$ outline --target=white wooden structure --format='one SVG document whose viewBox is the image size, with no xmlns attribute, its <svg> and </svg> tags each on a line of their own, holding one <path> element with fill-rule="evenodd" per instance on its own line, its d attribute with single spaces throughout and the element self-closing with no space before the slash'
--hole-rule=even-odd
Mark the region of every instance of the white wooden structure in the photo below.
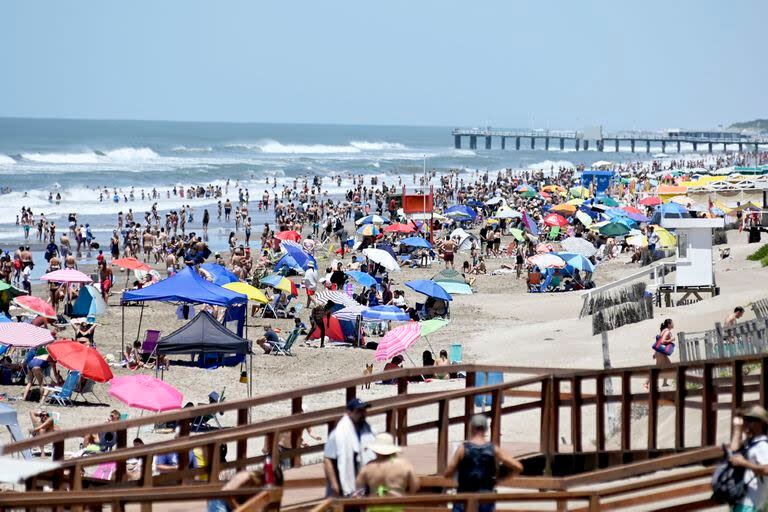
<svg viewBox="0 0 768 512">
<path fill-rule="evenodd" d="M 724 218 L 703 219 L 699 218 L 664 218 L 661 223 L 664 228 L 674 230 L 677 238 L 676 262 L 675 288 L 706 288 L 715 286 L 715 281 L 713 265 L 712 235 L 714 228 L 724 228 Z"/>
</svg>

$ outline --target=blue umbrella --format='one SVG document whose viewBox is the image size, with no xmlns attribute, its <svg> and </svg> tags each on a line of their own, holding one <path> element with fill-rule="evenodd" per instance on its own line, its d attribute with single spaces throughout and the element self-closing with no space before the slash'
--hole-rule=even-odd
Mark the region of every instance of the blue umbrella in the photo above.
<svg viewBox="0 0 768 512">
<path fill-rule="evenodd" d="M 239 278 L 233 273 L 221 265 L 214 263 L 204 263 L 200 266 L 213 277 L 213 283 L 220 286 L 233 282 L 239 281 Z"/>
<path fill-rule="evenodd" d="M 304 250 L 297 242 L 289 241 L 281 241 L 281 248 L 285 250 L 303 270 L 307 270 L 309 267 L 308 263 L 312 262 L 315 268 L 318 268 L 315 258 Z"/>
<path fill-rule="evenodd" d="M 403 310 L 396 306 L 381 305 L 370 308 L 362 313 L 361 317 L 365 320 L 384 321 L 406 321 L 410 320 L 410 316 Z"/>
<path fill-rule="evenodd" d="M 369 274 L 364 272 L 358 271 L 347 271 L 346 274 L 350 277 L 356 281 L 361 285 L 367 287 L 372 287 L 377 285 L 376 279 Z"/>
<path fill-rule="evenodd" d="M 669 202 L 657 206 L 655 209 L 656 212 L 659 212 L 664 215 L 669 214 L 681 214 L 689 212 L 685 207 L 677 203 L 673 202 Z"/>
<path fill-rule="evenodd" d="M 451 295 L 441 286 L 434 281 L 426 280 L 414 280 L 405 282 L 404 284 L 415 291 L 431 297 L 449 301 L 453 300 L 452 299 Z"/>
<path fill-rule="evenodd" d="M 477 214 L 470 206 L 462 204 L 458 204 L 450 207 L 445 210 L 444 214 L 450 217 L 449 213 L 450 214 L 456 213 L 457 214 L 462 214 L 472 219 L 476 218 Z"/>
<path fill-rule="evenodd" d="M 432 245 L 425 239 L 421 237 L 414 236 L 412 237 L 408 237 L 401 240 L 401 244 L 413 247 L 420 247 L 428 249 L 432 249 Z"/>
<path fill-rule="evenodd" d="M 274 268 L 274 272 L 279 272 L 285 268 L 294 270 L 297 272 L 304 273 L 304 268 L 289 254 L 285 254 L 276 264 Z"/>
<path fill-rule="evenodd" d="M 10 318 L 3 314 L 0 314 L 0 323 L 8 323 L 13 321 Z"/>
<path fill-rule="evenodd" d="M 576 269 L 583 271 L 590 272 L 590 273 L 594 272 L 594 266 L 590 260 L 580 254 L 574 253 L 561 252 L 556 254 L 563 259 L 570 266 Z"/>
</svg>

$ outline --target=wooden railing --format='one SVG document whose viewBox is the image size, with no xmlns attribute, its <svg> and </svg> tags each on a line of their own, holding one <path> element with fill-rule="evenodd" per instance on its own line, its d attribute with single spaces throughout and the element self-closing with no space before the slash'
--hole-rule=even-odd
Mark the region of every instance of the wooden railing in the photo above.
<svg viewBox="0 0 768 512">
<path fill-rule="evenodd" d="M 760 354 L 768 351 L 768 317 L 739 323 L 730 327 L 724 327 L 717 321 L 714 328 L 706 331 L 696 332 L 678 332 L 678 338 L 679 351 L 681 361 L 685 362 L 716 359 L 745 355 Z"/>
<path fill-rule="evenodd" d="M 756 301 L 752 303 L 751 308 L 757 318 L 764 318 L 762 319 L 768 318 L 768 298 L 764 298 Z"/>
</svg>

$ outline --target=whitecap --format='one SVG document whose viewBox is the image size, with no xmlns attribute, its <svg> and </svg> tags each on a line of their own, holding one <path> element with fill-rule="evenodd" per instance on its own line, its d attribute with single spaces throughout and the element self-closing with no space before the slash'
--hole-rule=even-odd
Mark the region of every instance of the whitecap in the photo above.
<svg viewBox="0 0 768 512">
<path fill-rule="evenodd" d="M 410 148 L 400 143 L 380 142 L 358 141 L 352 141 L 348 144 L 353 147 L 365 151 L 371 151 L 394 150 L 406 150 Z"/>
</svg>

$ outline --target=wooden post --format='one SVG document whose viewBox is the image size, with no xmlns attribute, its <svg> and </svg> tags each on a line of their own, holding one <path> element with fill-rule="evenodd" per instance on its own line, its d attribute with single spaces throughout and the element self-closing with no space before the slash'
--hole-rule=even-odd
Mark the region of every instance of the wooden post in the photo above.
<svg viewBox="0 0 768 512">
<path fill-rule="evenodd" d="M 291 448 L 300 448 L 302 443 L 302 435 L 303 429 L 295 429 L 291 431 Z M 291 403 L 291 409 L 292 415 L 303 414 L 302 396 L 292 398 Z M 301 454 L 296 454 L 291 457 L 291 467 L 301 467 Z"/>
<path fill-rule="evenodd" d="M 408 412 L 408 408 L 399 408 L 397 412 L 397 437 L 399 446 L 407 446 L 408 442 L 407 435 L 407 431 L 408 419 L 407 421 Z M 397 379 L 397 387 L 398 397 L 407 394 L 408 386 L 407 378 L 402 377 Z"/>
<path fill-rule="evenodd" d="M 598 373 L 596 377 L 596 449 L 599 453 L 605 450 L 605 438 L 606 440 L 605 429 L 605 378 L 602 374 Z"/>
<path fill-rule="evenodd" d="M 346 402 L 348 402 L 356 398 L 356 390 L 357 392 L 356 386 L 346 387 Z"/>
<path fill-rule="evenodd" d="M 208 483 L 214 483 L 219 481 L 220 467 L 221 466 L 220 457 L 221 443 L 216 442 L 209 445 L 208 454 Z"/>
<path fill-rule="evenodd" d="M 679 365 L 676 369 L 675 413 L 675 450 L 682 450 L 685 446 L 685 409 L 686 385 L 686 373 L 687 367 Z"/>
<path fill-rule="evenodd" d="M 761 360 L 760 388 L 760 394 L 759 399 L 761 407 L 768 407 L 768 356 L 764 356 Z"/>
<path fill-rule="evenodd" d="M 502 389 L 497 389 L 492 391 L 491 420 L 491 440 L 495 445 L 499 446 L 501 442 L 501 411 L 503 396 Z"/>
<path fill-rule="evenodd" d="M 629 451 L 631 448 L 631 408 L 632 404 L 631 393 L 631 374 L 627 371 L 623 371 L 621 377 L 622 382 L 621 399 L 621 451 Z"/>
<path fill-rule="evenodd" d="M 246 468 L 247 450 L 247 438 L 242 439 L 238 439 L 236 443 L 236 466 L 237 470 L 242 470 Z M 249 408 L 242 408 L 237 410 L 237 425 L 242 426 L 248 424 Z"/>
<path fill-rule="evenodd" d="M 128 432 L 124 427 L 116 432 L 116 449 L 118 450 L 123 449 L 127 447 L 127 438 Z M 117 461 L 116 460 L 115 481 L 117 483 L 121 482 L 124 478 L 126 474 L 126 461 L 122 459 Z"/>
<path fill-rule="evenodd" d="M 553 456 L 552 438 L 551 434 L 552 426 L 552 412 L 553 390 L 553 378 L 551 375 L 541 380 L 541 393 L 540 434 L 540 450 L 544 455 L 545 461 L 544 476 L 551 475 Z"/>
<path fill-rule="evenodd" d="M 737 410 L 741 407 L 743 402 L 744 388 L 743 372 L 744 362 L 738 359 L 733 361 L 732 366 L 732 384 L 731 417 L 733 418 Z"/>
<path fill-rule="evenodd" d="M 571 393 L 572 397 L 571 404 L 571 443 L 573 447 L 573 451 L 577 453 L 582 451 L 582 438 L 581 434 L 582 428 L 582 413 L 581 409 L 582 405 L 582 399 L 581 386 L 582 382 L 581 377 L 576 376 L 571 378 Z"/>
<path fill-rule="evenodd" d="M 650 368 L 649 375 L 648 402 L 648 432 L 647 447 L 648 451 L 657 449 L 658 411 L 659 396 L 658 381 L 660 373 L 658 367 Z"/>
<path fill-rule="evenodd" d="M 437 441 L 438 445 L 437 454 L 437 473 L 440 474 L 444 471 L 447 466 L 448 460 L 449 426 L 450 422 L 449 401 L 447 400 L 441 400 L 438 405 L 438 436 Z"/>
<path fill-rule="evenodd" d="M 468 439 L 470 432 L 470 421 L 475 409 L 474 404 L 474 396 L 469 395 L 465 397 L 464 429 L 464 437 Z M 465 385 L 465 390 L 476 386 L 476 371 L 469 371 L 466 376 Z"/>
<path fill-rule="evenodd" d="M 702 411 L 701 446 L 708 446 L 715 443 L 716 433 L 716 409 L 717 397 L 715 393 L 713 378 L 713 363 L 705 363 L 703 369 Z"/>
</svg>

